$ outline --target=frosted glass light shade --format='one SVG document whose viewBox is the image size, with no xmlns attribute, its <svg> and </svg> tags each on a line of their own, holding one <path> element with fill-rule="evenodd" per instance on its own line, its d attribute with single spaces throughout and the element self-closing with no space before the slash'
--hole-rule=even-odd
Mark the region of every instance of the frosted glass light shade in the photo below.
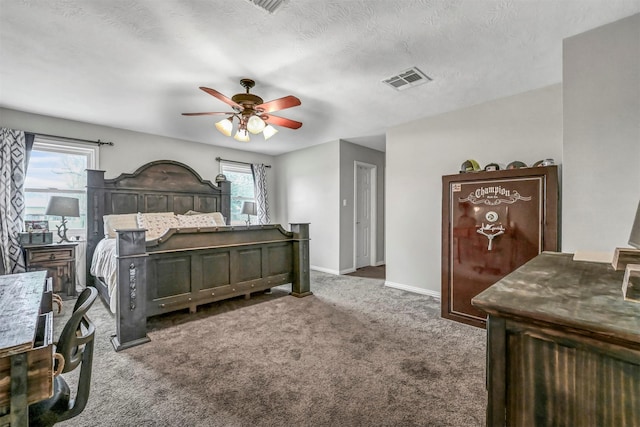
<svg viewBox="0 0 640 427">
<path fill-rule="evenodd" d="M 225 118 L 215 124 L 215 126 L 223 135 L 227 136 L 231 136 L 231 135 L 233 124 L 230 118 Z"/>
<path fill-rule="evenodd" d="M 270 125 L 269 125 L 264 128 L 263 133 L 264 139 L 267 140 L 279 132 L 278 131 L 277 129 Z"/>
<path fill-rule="evenodd" d="M 249 135 L 246 129 L 239 129 L 236 133 L 234 137 L 235 140 L 242 142 L 249 142 L 250 140 Z"/>
<path fill-rule="evenodd" d="M 247 123 L 247 130 L 252 133 L 255 134 L 262 132 L 266 125 L 266 123 L 259 117 L 254 115 L 250 117 Z"/>
</svg>

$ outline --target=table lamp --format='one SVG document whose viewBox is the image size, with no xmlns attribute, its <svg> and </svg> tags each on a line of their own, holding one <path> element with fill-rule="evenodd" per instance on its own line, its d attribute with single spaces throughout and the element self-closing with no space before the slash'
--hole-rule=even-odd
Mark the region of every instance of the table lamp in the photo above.
<svg viewBox="0 0 640 427">
<path fill-rule="evenodd" d="M 60 225 L 56 225 L 57 229 L 57 233 L 61 240 L 57 243 L 68 242 L 67 233 L 67 221 L 65 217 L 79 217 L 79 201 L 77 198 L 61 196 L 51 196 L 45 214 L 49 216 L 61 216 L 62 220 Z"/>
<path fill-rule="evenodd" d="M 246 214 L 247 218 L 246 222 L 247 226 L 251 225 L 250 219 L 250 215 L 257 215 L 257 209 L 256 202 L 252 201 L 244 201 L 242 207 L 242 214 Z"/>
</svg>

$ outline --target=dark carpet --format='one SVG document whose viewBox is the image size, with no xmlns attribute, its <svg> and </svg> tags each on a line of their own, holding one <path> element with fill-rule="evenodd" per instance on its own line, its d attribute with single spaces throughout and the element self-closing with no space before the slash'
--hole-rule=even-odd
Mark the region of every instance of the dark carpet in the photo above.
<svg viewBox="0 0 640 427">
<path fill-rule="evenodd" d="M 299 299 L 288 295 L 289 286 L 274 288 L 272 293 L 255 295 L 249 301 L 239 298 L 202 307 L 194 314 L 183 312 L 149 319 L 149 343 L 117 353 L 111 347 L 109 336 L 115 331 L 114 320 L 101 301 L 96 301 L 89 313 L 97 328 L 91 395 L 85 411 L 60 426 L 412 426 L 484 426 L 486 398 L 485 385 L 485 331 L 440 318 L 439 300 L 386 287 L 381 280 L 325 274 L 313 271 L 312 276 L 312 296 Z M 73 307 L 71 302 L 66 302 L 63 314 L 56 316 L 56 333 Z M 73 384 L 73 375 L 64 375 Z"/>
</svg>

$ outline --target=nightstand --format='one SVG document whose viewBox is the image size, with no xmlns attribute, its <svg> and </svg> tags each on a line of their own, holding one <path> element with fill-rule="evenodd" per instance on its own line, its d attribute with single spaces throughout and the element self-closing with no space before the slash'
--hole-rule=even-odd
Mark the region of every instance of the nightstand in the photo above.
<svg viewBox="0 0 640 427">
<path fill-rule="evenodd" d="M 42 245 L 23 245 L 27 271 L 47 270 L 47 275 L 53 279 L 53 293 L 64 293 L 70 297 L 76 295 L 76 261 L 75 252 L 77 243 L 66 243 Z"/>
</svg>

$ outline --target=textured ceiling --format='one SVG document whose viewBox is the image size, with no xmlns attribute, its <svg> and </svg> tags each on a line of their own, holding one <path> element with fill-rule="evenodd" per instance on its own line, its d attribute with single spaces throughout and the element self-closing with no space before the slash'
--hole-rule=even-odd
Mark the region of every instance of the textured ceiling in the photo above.
<svg viewBox="0 0 640 427">
<path fill-rule="evenodd" d="M 325 142 L 343 139 L 384 151 L 384 132 L 390 126 L 560 82 L 562 74 L 562 39 L 639 12 L 640 0 L 396 0 L 355 0 L 349 1 L 289 0 L 273 15 L 244 0 L 0 0 L 0 106 L 7 108 L 273 155 Z M 266 101 L 288 95 L 300 97 L 302 105 L 276 114 L 305 123 L 300 130 L 283 129 L 266 143 L 258 136 L 243 144 L 216 132 L 213 117 L 183 117 L 182 112 L 227 111 L 225 104 L 197 89 L 200 85 L 213 88 L 228 96 L 243 91 L 238 79 L 247 77 L 257 81 L 253 91 Z M 405 91 L 396 91 L 380 82 L 415 65 L 434 80 Z"/>
</svg>

